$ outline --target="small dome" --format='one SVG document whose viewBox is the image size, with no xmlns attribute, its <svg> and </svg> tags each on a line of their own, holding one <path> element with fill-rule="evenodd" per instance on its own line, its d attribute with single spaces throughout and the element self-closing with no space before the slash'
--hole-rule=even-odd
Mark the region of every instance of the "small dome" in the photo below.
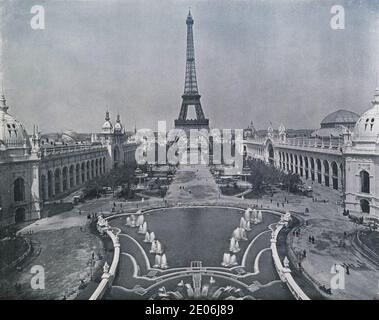
<svg viewBox="0 0 379 320">
<path fill-rule="evenodd" d="M 0 99 L 1 104 L 0 107 L 0 140 L 5 147 L 10 148 L 14 147 L 18 148 L 24 146 L 25 142 L 29 147 L 30 145 L 29 138 L 27 133 L 22 124 L 14 117 L 7 112 L 8 108 L 4 95 Z"/>
<path fill-rule="evenodd" d="M 114 127 L 115 131 L 122 131 L 123 128 L 121 123 L 117 122 L 116 123 Z"/>
<path fill-rule="evenodd" d="M 110 123 L 109 111 L 106 111 L 106 115 L 104 125 L 103 123 L 102 129 L 103 133 L 112 133 L 113 129 L 113 126 L 111 122 Z"/>
<path fill-rule="evenodd" d="M 342 125 L 348 127 L 353 127 L 359 118 L 359 115 L 353 112 L 347 110 L 343 110 L 341 109 L 331 113 L 324 118 L 321 123 L 321 128 L 330 128 L 335 127 L 339 125 Z"/>
<path fill-rule="evenodd" d="M 113 126 L 110 121 L 105 121 L 102 127 L 103 131 L 105 129 L 112 129 L 113 127 Z"/>
<path fill-rule="evenodd" d="M 356 124 L 354 129 L 353 140 L 374 140 L 376 141 L 379 134 L 379 90 L 377 88 L 374 96 L 374 100 L 372 101 L 373 107 L 364 113 L 359 119 Z"/>
</svg>

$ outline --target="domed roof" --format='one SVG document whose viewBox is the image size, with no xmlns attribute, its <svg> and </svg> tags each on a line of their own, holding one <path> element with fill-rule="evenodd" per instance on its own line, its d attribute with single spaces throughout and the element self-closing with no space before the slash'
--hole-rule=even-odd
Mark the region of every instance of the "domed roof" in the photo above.
<svg viewBox="0 0 379 320">
<path fill-rule="evenodd" d="M 112 133 L 113 127 L 112 123 L 110 122 L 109 111 L 106 111 L 106 114 L 105 121 L 102 127 L 102 131 L 105 133 Z"/>
<path fill-rule="evenodd" d="M 8 148 L 16 147 L 17 148 L 22 147 L 26 143 L 27 146 L 30 146 L 29 138 L 27 132 L 23 126 L 15 117 L 11 115 L 7 112 L 8 108 L 4 95 L 2 95 L 0 99 L 0 142 Z"/>
<path fill-rule="evenodd" d="M 353 112 L 346 110 L 341 109 L 331 113 L 324 118 L 321 123 L 321 128 L 330 127 L 337 125 L 354 125 L 359 118 L 359 115 Z"/>
<path fill-rule="evenodd" d="M 114 126 L 114 130 L 118 132 L 122 132 L 123 128 L 122 124 L 121 123 L 120 116 L 118 113 L 116 122 Z"/>
<path fill-rule="evenodd" d="M 373 102 L 372 100 L 373 107 L 367 111 L 360 117 L 355 126 L 353 133 L 353 140 L 374 140 L 376 141 L 379 135 L 379 89 L 376 89 Z"/>
</svg>

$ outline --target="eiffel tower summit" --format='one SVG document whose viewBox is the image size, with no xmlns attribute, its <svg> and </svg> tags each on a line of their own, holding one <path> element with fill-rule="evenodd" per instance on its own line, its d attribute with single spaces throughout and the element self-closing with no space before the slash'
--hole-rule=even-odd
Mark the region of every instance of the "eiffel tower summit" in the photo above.
<svg viewBox="0 0 379 320">
<path fill-rule="evenodd" d="M 175 128 L 187 131 L 191 129 L 209 129 L 209 119 L 206 119 L 201 105 L 200 98 L 201 96 L 198 91 L 195 63 L 194 45 L 193 34 L 193 27 L 194 21 L 190 11 L 189 12 L 186 20 L 187 28 L 187 41 L 186 64 L 186 68 L 184 92 L 182 96 L 182 103 L 180 113 L 178 119 L 175 120 Z M 196 119 L 187 119 L 189 106 L 195 108 L 196 115 Z"/>
</svg>

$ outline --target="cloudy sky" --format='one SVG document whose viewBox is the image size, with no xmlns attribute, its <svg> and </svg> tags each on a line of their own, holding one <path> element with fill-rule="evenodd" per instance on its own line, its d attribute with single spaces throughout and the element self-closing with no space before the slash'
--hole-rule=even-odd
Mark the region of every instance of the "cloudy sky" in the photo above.
<svg viewBox="0 0 379 320">
<path fill-rule="evenodd" d="M 112 119 L 119 112 L 128 129 L 144 127 L 155 128 L 158 120 L 167 120 L 170 127 L 179 113 L 184 85 L 186 30 L 185 19 L 190 5 L 195 22 L 194 31 L 196 64 L 199 88 L 204 112 L 211 122 L 211 127 L 244 128 L 253 120 L 258 128 L 266 128 L 269 120 L 277 127 L 282 121 L 287 128 L 317 128 L 322 118 L 330 112 L 343 108 L 360 113 L 369 108 L 379 68 L 379 4 L 370 0 L 306 1 L 295 0 L 259 1 L 220 0 L 204 1 L 160 0 L 34 1 L 2 0 L 2 71 L 7 99 L 11 107 L 9 111 L 30 129 L 34 123 L 39 124 L 43 131 L 74 130 L 80 132 L 98 131 L 104 121 L 105 109 L 109 108 Z M 45 7 L 45 30 L 33 30 L 30 25 L 31 16 L 30 9 L 35 3 Z M 331 7 L 336 4 L 343 5 L 346 17 L 344 30 L 333 30 L 330 25 Z"/>
</svg>

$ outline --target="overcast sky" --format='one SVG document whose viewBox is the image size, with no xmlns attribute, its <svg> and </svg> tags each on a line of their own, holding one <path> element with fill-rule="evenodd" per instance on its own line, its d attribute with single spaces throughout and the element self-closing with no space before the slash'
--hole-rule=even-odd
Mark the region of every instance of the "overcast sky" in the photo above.
<svg viewBox="0 0 379 320">
<path fill-rule="evenodd" d="M 302 1 L 298 0 L 256 1 L 219 0 L 207 1 L 157 0 L 113 1 L 5 1 L 3 5 L 2 34 L 3 38 L 2 61 L 5 88 L 10 110 L 30 131 L 34 123 L 39 124 L 44 132 L 74 130 L 80 132 L 99 131 L 104 120 L 105 109 L 109 108 L 113 122 L 118 111 L 128 129 L 144 127 L 156 129 L 158 120 L 167 120 L 170 127 L 179 113 L 184 85 L 186 39 L 186 16 L 190 5 L 195 22 L 194 27 L 195 52 L 198 82 L 203 108 L 213 127 L 245 128 L 252 120 L 258 128 L 266 128 L 270 120 L 276 128 L 282 122 L 288 128 L 318 128 L 322 118 L 331 112 L 341 108 L 361 113 L 369 108 L 379 68 L 379 5 L 377 1 L 365 0 Z M 336 4 L 343 5 L 346 13 L 345 30 L 334 30 L 330 27 L 331 7 Z M 32 30 L 30 9 L 35 3 L 45 7 L 46 30 Z"/>
</svg>

